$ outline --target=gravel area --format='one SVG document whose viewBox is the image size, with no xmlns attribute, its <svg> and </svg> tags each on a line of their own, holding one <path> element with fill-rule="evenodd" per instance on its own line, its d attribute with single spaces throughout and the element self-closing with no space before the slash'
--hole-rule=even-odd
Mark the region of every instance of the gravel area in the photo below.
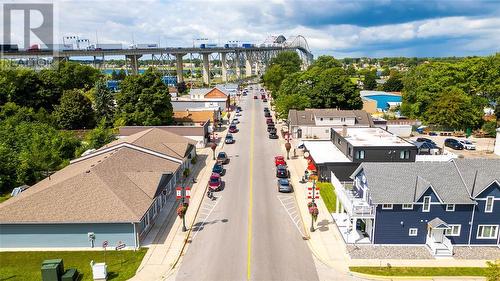
<svg viewBox="0 0 500 281">
<path fill-rule="evenodd" d="M 354 245 L 348 245 L 347 248 L 349 254 L 352 259 L 433 259 L 433 257 L 427 249 L 423 246 L 384 246 L 362 245 L 352 246 Z"/>
<path fill-rule="evenodd" d="M 454 246 L 454 258 L 459 259 L 484 259 L 493 260 L 500 259 L 500 248 L 496 247 L 474 247 Z"/>
</svg>

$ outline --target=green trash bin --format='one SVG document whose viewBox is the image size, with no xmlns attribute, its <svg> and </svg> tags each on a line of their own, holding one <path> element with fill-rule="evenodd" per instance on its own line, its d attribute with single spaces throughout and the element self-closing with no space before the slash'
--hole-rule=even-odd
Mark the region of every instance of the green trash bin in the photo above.
<svg viewBox="0 0 500 281">
<path fill-rule="evenodd" d="M 63 259 L 48 259 L 50 260 L 45 260 L 42 262 L 42 266 L 48 264 L 57 264 L 58 266 L 58 271 L 59 277 L 63 275 L 65 271 L 64 268 Z"/>
<path fill-rule="evenodd" d="M 75 269 L 71 268 L 66 271 L 64 275 L 62 275 L 61 280 L 62 281 L 76 281 L 78 276 L 78 271 Z"/>
<path fill-rule="evenodd" d="M 58 271 L 59 264 L 43 264 L 41 268 L 42 281 L 60 281 L 60 275 Z"/>
</svg>

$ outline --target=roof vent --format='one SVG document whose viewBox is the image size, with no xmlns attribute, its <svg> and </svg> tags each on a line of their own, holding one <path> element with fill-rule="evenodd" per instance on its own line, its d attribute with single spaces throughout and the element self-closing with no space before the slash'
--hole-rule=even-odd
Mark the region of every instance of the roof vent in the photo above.
<svg viewBox="0 0 500 281">
<path fill-rule="evenodd" d="M 95 165 L 96 164 L 92 164 L 91 167 L 94 167 Z"/>
<path fill-rule="evenodd" d="M 86 170 L 85 174 L 86 173 L 90 173 L 90 170 Z"/>
</svg>

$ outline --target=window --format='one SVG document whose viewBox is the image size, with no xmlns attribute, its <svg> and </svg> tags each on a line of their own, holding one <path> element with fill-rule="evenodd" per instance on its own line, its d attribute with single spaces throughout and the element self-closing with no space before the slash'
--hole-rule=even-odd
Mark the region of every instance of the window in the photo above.
<svg viewBox="0 0 500 281">
<path fill-rule="evenodd" d="M 404 151 L 400 151 L 400 159 L 409 159 L 410 155 L 410 151 L 408 150 L 402 150 Z"/>
<path fill-rule="evenodd" d="M 331 117 L 328 119 L 331 121 L 333 121 L 333 118 Z"/>
<path fill-rule="evenodd" d="M 409 236 L 417 236 L 418 232 L 418 228 L 409 228 Z"/>
<path fill-rule="evenodd" d="M 323 121 L 323 118 L 320 118 L 320 121 Z"/>
<path fill-rule="evenodd" d="M 455 204 L 447 204 L 446 206 L 446 210 L 447 212 L 451 212 L 455 211 Z"/>
<path fill-rule="evenodd" d="M 346 121 L 345 117 L 341 117 L 341 122 L 345 122 Z"/>
<path fill-rule="evenodd" d="M 350 147 L 348 147 L 348 155 L 352 156 L 352 148 Z"/>
<path fill-rule="evenodd" d="M 478 226 L 477 239 L 495 239 L 497 238 L 498 230 L 498 225 L 480 225 Z"/>
<path fill-rule="evenodd" d="M 383 210 L 391 210 L 393 209 L 393 205 L 391 204 L 383 204 L 382 207 Z"/>
<path fill-rule="evenodd" d="M 340 136 L 337 140 L 337 142 L 340 146 L 341 142 Z"/>
<path fill-rule="evenodd" d="M 494 201 L 494 197 L 493 196 L 489 196 L 486 198 L 485 211 L 486 213 L 490 213 L 493 212 Z"/>
<path fill-rule="evenodd" d="M 413 208 L 413 204 L 403 204 L 402 207 L 403 210 L 412 210 Z"/>
<path fill-rule="evenodd" d="M 451 224 L 449 225 L 450 229 L 445 230 L 445 235 L 448 236 L 460 236 L 461 225 L 457 224 L 458 225 L 451 225 Z"/>
<path fill-rule="evenodd" d="M 422 212 L 430 212 L 430 207 L 431 197 L 429 196 L 425 196 L 423 201 L 423 205 Z"/>
<path fill-rule="evenodd" d="M 357 150 L 355 154 L 356 158 L 357 159 L 364 159 L 365 157 L 365 151 L 361 150 L 358 151 Z"/>
</svg>

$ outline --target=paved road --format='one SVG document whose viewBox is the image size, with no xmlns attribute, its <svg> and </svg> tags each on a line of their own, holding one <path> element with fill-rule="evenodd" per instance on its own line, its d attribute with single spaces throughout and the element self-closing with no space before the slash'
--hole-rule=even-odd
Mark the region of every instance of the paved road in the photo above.
<svg viewBox="0 0 500 281">
<path fill-rule="evenodd" d="M 226 173 L 223 178 L 225 182 L 225 189 L 217 194 L 217 205 L 205 200 L 197 224 L 200 230 L 192 232 L 194 237 L 184 257 L 176 278 L 178 280 L 319 280 L 311 253 L 308 248 L 292 218 L 297 217 L 292 214 L 294 210 L 286 196 L 277 192 L 273 156 L 279 153 L 279 141 L 268 138 L 263 110 L 265 105 L 261 99 L 254 100 L 252 91 L 248 96 L 242 98 L 243 116 L 239 118 L 241 122 L 237 127 L 241 130 L 235 134 L 236 144 L 224 145 L 224 150 L 229 154 L 231 161 L 226 166 Z M 285 202 L 286 207 L 281 203 Z"/>
</svg>

